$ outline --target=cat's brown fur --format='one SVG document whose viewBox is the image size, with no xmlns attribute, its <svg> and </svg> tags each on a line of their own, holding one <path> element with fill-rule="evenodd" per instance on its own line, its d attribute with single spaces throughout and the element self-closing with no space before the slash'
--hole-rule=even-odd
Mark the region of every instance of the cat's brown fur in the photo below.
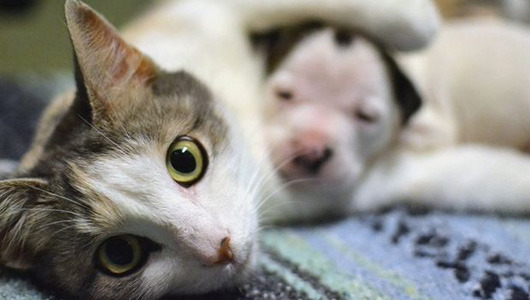
<svg viewBox="0 0 530 300">
<path fill-rule="evenodd" d="M 202 142 L 209 151 L 210 159 L 215 161 L 217 156 L 225 152 L 229 141 L 229 131 L 222 112 L 214 102 L 208 89 L 186 72 L 167 73 L 160 71 L 149 59 L 121 40 L 114 30 L 88 7 L 74 1 L 67 1 L 67 19 L 77 59 L 77 92 L 75 96 L 67 95 L 53 103 L 45 114 L 31 151 L 27 154 L 14 178 L 0 182 L 0 263 L 18 269 L 31 269 L 40 280 L 72 296 L 97 299 L 132 299 L 150 295 L 141 271 L 124 279 L 103 275 L 94 266 L 94 253 L 102 240 L 125 226 L 131 217 L 125 214 L 118 204 L 96 190 L 94 174 L 100 172 L 94 169 L 98 161 L 110 159 L 116 161 L 129 157 L 140 156 L 154 149 L 164 153 L 167 146 L 179 135 L 192 135 Z M 149 187 L 131 187 L 127 192 L 133 197 L 143 197 L 136 190 L 148 190 Z M 182 231 L 173 224 L 161 220 L 161 225 L 171 230 Z M 159 251 L 161 245 L 152 241 L 152 251 Z M 247 258 L 239 257 L 243 264 Z M 256 224 L 247 224 L 252 228 Z M 237 277 L 237 272 L 231 278 Z"/>
</svg>

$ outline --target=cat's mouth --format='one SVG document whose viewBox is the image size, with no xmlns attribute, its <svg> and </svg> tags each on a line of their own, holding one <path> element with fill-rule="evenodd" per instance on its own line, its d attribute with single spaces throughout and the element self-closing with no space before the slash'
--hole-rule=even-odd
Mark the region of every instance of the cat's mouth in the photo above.
<svg viewBox="0 0 530 300">
<path fill-rule="evenodd" d="M 229 280 L 231 285 L 238 285 L 245 281 L 248 277 L 255 269 L 256 261 L 255 257 L 258 252 L 258 247 L 256 241 L 248 245 L 244 250 L 237 252 L 238 256 L 236 256 L 232 263 L 228 265 L 226 265 L 222 271 L 226 273 L 231 279 Z"/>
<path fill-rule="evenodd" d="M 236 252 L 232 250 L 232 256 L 230 260 L 223 263 L 217 263 L 213 265 L 203 265 L 204 268 L 220 270 L 235 275 L 241 272 L 246 268 L 248 268 L 250 264 L 252 251 L 242 251 Z"/>
</svg>

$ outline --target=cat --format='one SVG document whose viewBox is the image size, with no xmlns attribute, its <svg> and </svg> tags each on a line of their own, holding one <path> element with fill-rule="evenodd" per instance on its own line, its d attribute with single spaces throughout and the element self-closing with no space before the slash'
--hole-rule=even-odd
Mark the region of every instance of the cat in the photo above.
<svg viewBox="0 0 530 300">
<path fill-rule="evenodd" d="M 167 293 L 199 293 L 225 286 L 242 279 L 251 269 L 257 253 L 255 195 L 248 180 L 253 171 L 240 147 L 240 136 L 228 121 L 227 112 L 216 101 L 206 86 L 185 71 L 166 72 L 137 50 L 122 40 L 110 25 L 86 5 L 76 1 L 66 1 L 66 20 L 75 51 L 77 91 L 74 97 L 68 95 L 53 103 L 45 115 L 33 149 L 24 159 L 16 177 L 0 183 L 1 205 L 1 260 L 9 267 L 20 269 L 31 268 L 38 279 L 50 286 L 56 286 L 68 295 L 94 299 L 125 299 L 159 297 Z"/>
<path fill-rule="evenodd" d="M 290 51 L 282 51 L 267 82 L 265 106 L 265 130 L 273 166 L 278 169 L 277 179 L 285 184 L 292 182 L 287 190 L 271 200 L 271 218 L 278 222 L 293 220 L 308 221 L 333 215 L 344 216 L 361 211 L 373 211 L 398 204 L 455 210 L 509 213 L 527 213 L 530 209 L 530 117 L 530 32 L 527 28 L 511 24 L 483 21 L 470 21 L 447 24 L 433 44 L 425 50 L 409 54 L 392 53 L 363 34 L 334 27 L 318 27 L 303 34 L 285 34 L 284 43 L 291 44 Z"/>
<path fill-rule="evenodd" d="M 249 33 L 299 20 L 314 18 L 339 22 L 355 28 L 372 19 L 373 13 L 352 18 L 365 8 L 393 7 L 397 12 L 393 18 L 378 22 L 376 27 L 389 44 L 405 48 L 414 48 L 427 42 L 439 24 L 429 1 L 416 1 L 411 7 L 399 9 L 392 0 L 375 4 L 365 0 L 342 0 L 330 7 L 317 0 L 283 1 L 170 1 L 136 20 L 119 36 L 111 25 L 89 7 L 78 1 L 68 0 L 66 4 L 67 24 L 74 47 L 77 89 L 56 99 L 45 111 L 32 146 L 11 179 L 0 181 L 0 260 L 3 265 L 20 270 L 30 270 L 41 283 L 55 287 L 67 296 L 88 299 L 150 299 L 168 295 L 198 294 L 232 286 L 244 280 L 254 267 L 258 251 L 257 241 L 259 171 L 253 151 L 260 147 L 247 145 L 249 136 L 239 132 L 238 119 L 254 120 L 259 113 L 247 113 L 252 104 L 239 111 L 232 104 L 259 97 L 261 78 L 261 60 L 249 41 Z M 402 35 L 390 34 L 398 25 L 403 27 Z M 300 11 L 301 3 L 311 10 Z M 390 11 L 380 10 L 381 18 Z"/>
</svg>

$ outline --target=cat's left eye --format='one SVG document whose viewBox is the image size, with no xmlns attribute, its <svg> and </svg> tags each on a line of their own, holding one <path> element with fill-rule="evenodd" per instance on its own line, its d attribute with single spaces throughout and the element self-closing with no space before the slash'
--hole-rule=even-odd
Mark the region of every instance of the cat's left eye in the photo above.
<svg viewBox="0 0 530 300">
<path fill-rule="evenodd" d="M 169 147 L 166 157 L 166 163 L 169 174 L 176 182 L 183 186 L 188 187 L 199 181 L 204 174 L 206 170 L 208 162 L 206 152 L 201 144 L 197 141 L 187 136 L 183 136 L 177 138 Z"/>
<path fill-rule="evenodd" d="M 106 240 L 101 244 L 96 253 L 96 263 L 102 271 L 110 275 L 117 276 L 125 276 L 139 269 L 146 261 L 148 252 L 146 251 L 138 237 L 130 235 L 124 235 L 120 236 L 115 236 Z"/>
</svg>

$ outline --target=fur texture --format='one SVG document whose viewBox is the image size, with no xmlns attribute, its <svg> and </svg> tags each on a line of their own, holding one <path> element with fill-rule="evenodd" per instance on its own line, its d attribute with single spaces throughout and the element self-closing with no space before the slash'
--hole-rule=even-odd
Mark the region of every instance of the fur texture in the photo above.
<svg viewBox="0 0 530 300">
<path fill-rule="evenodd" d="M 410 49 L 425 45 L 439 26 L 436 12 L 429 0 L 411 0 L 408 7 L 402 7 L 401 1 L 335 0 L 329 3 L 317 0 L 277 1 L 200 0 L 167 2 L 137 20 L 123 31 L 123 40 L 110 25 L 88 7 L 76 1 L 68 0 L 66 7 L 67 21 L 76 56 L 77 91 L 58 98 L 45 112 L 32 147 L 23 160 L 14 178 L 0 183 L 1 263 L 14 268 L 32 270 L 42 282 L 57 287 L 71 297 L 99 299 L 134 298 L 150 299 L 169 294 L 189 294 L 205 292 L 237 284 L 252 268 L 257 251 L 257 195 L 267 178 L 261 178 L 255 165 L 264 155 L 260 124 L 258 99 L 262 96 L 262 57 L 249 40 L 253 33 L 310 19 L 342 24 L 347 27 L 362 27 L 389 46 Z M 165 160 L 169 145 L 180 135 L 192 136 L 204 146 L 210 162 L 207 172 L 198 183 L 188 188 L 177 185 L 168 174 Z M 96 267 L 95 256 L 105 240 L 117 235 L 137 236 L 149 254 L 145 264 L 129 276 L 110 276 Z M 245 135 L 238 134 L 237 123 L 245 125 Z"/>
<path fill-rule="evenodd" d="M 389 204 L 397 199 L 444 208 L 513 213 L 526 213 L 530 210 L 528 198 L 530 159 L 526 151 L 530 140 L 530 121 L 527 116 L 530 111 L 530 53 L 530 33 L 527 28 L 497 22 L 475 21 L 447 25 L 438 39 L 427 51 L 401 58 L 401 63 L 421 91 L 426 104 L 401 136 L 399 147 L 378 164 L 355 200 L 359 207 L 375 207 Z M 383 180 L 386 184 L 374 191 L 374 183 Z"/>
<path fill-rule="evenodd" d="M 58 98 L 46 115 L 33 149 L 26 157 L 14 178 L 0 183 L 1 260 L 7 266 L 19 269 L 31 269 L 39 279 L 69 295 L 87 299 L 145 298 L 149 299 L 167 294 L 199 293 L 237 283 L 251 270 L 257 249 L 255 237 L 257 231 L 256 202 L 249 179 L 253 169 L 245 156 L 245 150 L 239 148 L 240 137 L 224 111 L 204 85 L 185 72 L 165 73 L 137 50 L 123 41 L 110 26 L 88 7 L 75 1 L 68 1 L 66 7 L 67 20 L 77 59 L 77 75 L 78 89 L 75 97 Z M 139 237 L 148 244 L 148 261 L 137 272 L 125 277 L 110 276 L 100 271 L 95 265 L 97 249 L 107 238 L 126 234 Z M 169 175 L 166 165 L 166 151 L 175 138 L 183 135 L 192 136 L 204 146 L 211 164 L 201 181 L 190 187 L 179 186 Z M 230 251 L 230 262 L 217 265 L 217 254 Z M 227 238 L 230 242 L 229 250 L 222 244 Z"/>
<path fill-rule="evenodd" d="M 396 143 L 398 134 L 421 105 L 420 97 L 410 82 L 401 71 L 394 60 L 378 46 L 365 37 L 343 28 L 315 27 L 302 38 L 273 73 L 267 83 L 265 106 L 265 130 L 272 166 L 277 173 L 275 186 L 288 185 L 270 200 L 271 218 L 281 222 L 290 222 L 299 220 L 310 221 L 320 218 L 348 214 L 351 210 L 351 198 L 366 172 L 375 160 Z M 280 39 L 276 42 L 281 43 L 290 39 Z"/>
<path fill-rule="evenodd" d="M 511 213 L 525 213 L 529 212 L 530 160 L 527 151 L 530 140 L 530 81 L 530 33 L 527 28 L 495 22 L 475 22 L 449 24 L 430 48 L 416 53 L 398 56 L 398 66 L 415 86 L 404 89 L 410 93 L 390 95 L 387 91 L 393 86 L 403 87 L 403 82 L 390 75 L 391 65 L 369 41 L 359 35 L 345 36 L 341 29 L 324 29 L 308 35 L 293 48 L 269 79 L 265 115 L 272 164 L 277 168 L 279 180 L 290 187 L 271 201 L 272 217 L 281 221 L 309 220 L 334 214 L 344 215 L 356 211 L 373 210 L 403 202 L 447 209 Z M 403 127 L 395 120 L 404 104 L 394 101 L 415 92 L 421 95 L 423 105 Z M 326 147 L 334 156 L 322 156 Z M 370 136 L 366 132 L 379 133 Z M 292 182 L 293 178 L 303 182 Z"/>
</svg>

